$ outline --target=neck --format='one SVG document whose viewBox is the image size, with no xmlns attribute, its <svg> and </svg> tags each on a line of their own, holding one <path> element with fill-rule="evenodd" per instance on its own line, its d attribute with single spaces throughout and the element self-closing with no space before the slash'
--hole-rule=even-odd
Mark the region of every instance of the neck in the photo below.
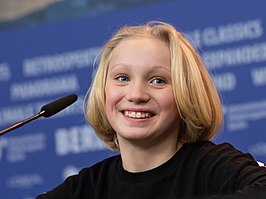
<svg viewBox="0 0 266 199">
<path fill-rule="evenodd" d="M 153 169 L 161 165 L 167 161 L 180 149 L 182 145 L 178 145 L 177 142 L 170 143 L 156 144 L 156 145 L 149 143 L 149 146 L 145 145 L 146 144 L 141 144 L 137 140 L 138 144 L 132 144 L 132 142 L 128 143 L 124 145 L 120 145 L 120 150 L 124 169 L 130 172 L 141 172 Z"/>
</svg>

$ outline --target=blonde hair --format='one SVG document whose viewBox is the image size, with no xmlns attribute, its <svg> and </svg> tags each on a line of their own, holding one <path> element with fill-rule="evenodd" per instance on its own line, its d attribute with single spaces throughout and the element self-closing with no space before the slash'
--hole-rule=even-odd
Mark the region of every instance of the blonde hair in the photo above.
<svg viewBox="0 0 266 199">
<path fill-rule="evenodd" d="M 215 136 L 221 126 L 223 119 L 222 107 L 218 93 L 208 71 L 200 57 L 197 51 L 186 38 L 171 25 L 163 22 L 157 22 L 153 21 L 144 25 L 134 26 L 123 26 L 104 46 L 100 58 L 99 65 L 92 84 L 89 91 L 85 116 L 88 122 L 94 129 L 98 137 L 104 141 L 108 147 L 119 152 L 119 146 L 116 137 L 116 133 L 108 121 L 105 111 L 105 86 L 108 69 L 113 50 L 122 42 L 128 39 L 144 37 L 151 37 L 156 38 L 167 43 L 169 47 L 171 55 L 171 75 L 173 86 L 173 91 L 177 107 L 180 115 L 181 121 L 179 132 L 178 142 L 185 143 L 194 142 L 200 140 L 210 140 Z"/>
</svg>

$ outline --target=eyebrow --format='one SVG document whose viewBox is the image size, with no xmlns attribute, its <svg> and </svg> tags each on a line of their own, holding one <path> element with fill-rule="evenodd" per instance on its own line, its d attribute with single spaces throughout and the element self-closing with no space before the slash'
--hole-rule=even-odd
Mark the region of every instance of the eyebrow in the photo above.
<svg viewBox="0 0 266 199">
<path fill-rule="evenodd" d="M 109 70 L 115 69 L 118 68 L 125 68 L 123 67 L 131 68 L 132 66 L 133 65 L 129 65 L 124 63 L 118 63 L 114 65 L 113 64 L 111 68 L 109 65 Z M 161 65 L 154 65 L 152 69 L 162 69 L 168 72 L 171 72 L 171 68 L 169 67 L 165 67 Z"/>
</svg>

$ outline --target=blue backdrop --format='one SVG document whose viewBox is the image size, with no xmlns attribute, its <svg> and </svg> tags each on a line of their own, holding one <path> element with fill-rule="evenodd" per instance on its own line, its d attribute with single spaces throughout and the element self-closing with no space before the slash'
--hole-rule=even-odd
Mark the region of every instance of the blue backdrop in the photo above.
<svg viewBox="0 0 266 199">
<path fill-rule="evenodd" d="M 95 15 L 54 23 L 0 32 L 0 129 L 4 129 L 10 125 L 33 115 L 39 111 L 41 106 L 50 101 L 71 93 L 76 93 L 79 97 L 78 102 L 55 116 L 47 119 L 41 118 L 33 122 L 0 137 L 0 176 L 1 198 L 16 198 L 29 199 L 44 191 L 49 190 L 60 183 L 68 176 L 75 173 L 83 167 L 87 167 L 104 158 L 114 154 L 110 151 L 97 139 L 92 130 L 85 122 L 83 114 L 83 100 L 91 81 L 94 60 L 106 40 L 122 25 L 126 24 L 131 25 L 144 23 L 150 20 L 161 20 L 171 23 L 188 36 L 197 46 L 208 68 L 211 72 L 222 99 L 225 116 L 225 124 L 215 142 L 229 142 L 242 151 L 251 153 L 257 160 L 266 162 L 266 50 L 266 16 L 265 12 L 266 2 L 262 0 L 226 0 L 220 1 L 204 0 L 198 1 L 194 0 L 178 1 L 161 2 L 120 10 L 116 10 Z"/>
</svg>

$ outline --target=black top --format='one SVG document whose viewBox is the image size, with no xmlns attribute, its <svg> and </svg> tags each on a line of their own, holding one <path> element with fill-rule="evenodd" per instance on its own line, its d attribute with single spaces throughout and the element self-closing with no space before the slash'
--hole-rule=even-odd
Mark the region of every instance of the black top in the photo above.
<svg viewBox="0 0 266 199">
<path fill-rule="evenodd" d="M 121 160 L 121 156 L 115 156 L 104 160 L 89 168 L 82 169 L 79 174 L 68 178 L 60 185 L 53 190 L 36 198 L 41 199 L 45 198 L 52 199 L 102 199 L 106 198 L 111 199 L 166 199 L 203 197 L 217 195 L 240 195 L 247 194 L 254 191 L 266 190 L 266 169 L 258 166 L 257 162 L 253 159 L 251 155 L 242 153 L 229 144 L 224 144 L 216 145 L 208 140 L 194 143 L 183 145 L 179 151 L 169 160 L 161 166 L 148 171 L 137 173 L 132 173 L 123 169 Z"/>
</svg>

